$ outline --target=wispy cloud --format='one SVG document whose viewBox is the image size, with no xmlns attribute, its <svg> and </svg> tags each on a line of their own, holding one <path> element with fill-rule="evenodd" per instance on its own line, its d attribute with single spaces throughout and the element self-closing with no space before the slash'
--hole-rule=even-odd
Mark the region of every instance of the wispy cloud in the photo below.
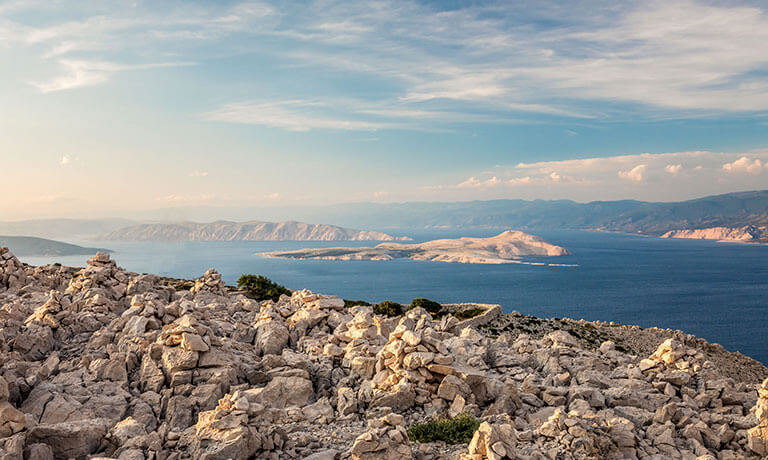
<svg viewBox="0 0 768 460">
<path fill-rule="evenodd" d="M 202 177 L 206 177 L 210 174 L 206 171 L 203 171 L 195 170 L 188 173 L 189 177 L 201 178 Z"/>
<path fill-rule="evenodd" d="M 358 78 L 382 82 L 391 89 L 390 102 L 409 102 L 419 109 L 429 104 L 449 102 L 450 111 L 467 114 L 485 111 L 534 114 L 559 117 L 605 117 L 605 107 L 599 110 L 582 102 L 595 100 L 638 104 L 676 116 L 708 115 L 712 112 L 768 111 L 768 84 L 761 75 L 768 70 L 768 59 L 762 44 L 768 42 L 768 12 L 754 5 L 718 5 L 696 0 L 660 1 L 618 4 L 596 2 L 595 8 L 573 8 L 564 22 L 562 8 L 547 2 L 525 7 L 511 3 L 474 5 L 448 10 L 415 2 L 376 1 L 354 3 L 315 1 L 298 8 L 274 2 L 240 2 L 225 8 L 219 5 L 185 4 L 183 8 L 109 7 L 73 9 L 68 16 L 76 19 L 42 26 L 5 18 L 6 36 L 29 46 L 43 46 L 42 59 L 58 58 L 66 73 L 34 84 L 45 92 L 101 84 L 120 71 L 179 64 L 136 64 L 115 60 L 120 55 L 187 56 L 195 62 L 207 53 L 195 43 L 229 41 L 237 49 L 256 49 L 273 54 L 279 61 L 300 66 L 356 72 Z M 327 117 L 315 127 L 337 129 L 372 129 L 365 121 Z M 0 9 L 0 16 L 36 8 L 59 8 L 50 4 L 38 3 L 27 6 L 14 2 Z M 277 49 L 258 48 L 264 38 L 282 40 Z M 304 122 L 277 122 L 286 129 L 303 129 Z M 87 59 L 76 54 L 91 53 Z M 253 112 L 246 118 L 259 119 Z"/>
<path fill-rule="evenodd" d="M 324 105 L 313 101 L 292 100 L 286 101 L 264 102 L 245 102 L 228 104 L 216 110 L 203 114 L 204 119 L 212 121 L 246 124 L 274 127 L 292 131 L 306 131 L 314 129 L 327 129 L 357 131 L 372 131 L 384 128 L 393 128 L 397 125 L 384 122 L 376 122 L 334 117 L 317 108 Z"/>
<path fill-rule="evenodd" d="M 66 165 L 70 164 L 72 160 L 70 156 L 68 155 L 63 155 L 60 160 L 60 164 L 62 165 Z"/>
<path fill-rule="evenodd" d="M 112 75 L 121 71 L 183 66 L 194 65 L 189 62 L 171 62 L 131 65 L 126 65 L 100 61 L 73 60 L 63 59 L 58 62 L 64 69 L 64 74 L 44 82 L 28 82 L 44 93 L 66 90 L 99 84 L 108 81 Z"/>
</svg>

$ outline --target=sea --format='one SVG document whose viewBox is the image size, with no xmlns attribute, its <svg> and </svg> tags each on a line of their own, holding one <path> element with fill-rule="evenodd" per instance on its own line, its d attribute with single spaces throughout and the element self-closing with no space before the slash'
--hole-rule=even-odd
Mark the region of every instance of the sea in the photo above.
<svg viewBox="0 0 768 460">
<path fill-rule="evenodd" d="M 505 312 L 517 311 L 534 316 L 609 321 L 623 324 L 678 329 L 721 344 L 730 351 L 738 351 L 768 365 L 768 246 L 695 240 L 678 240 L 599 232 L 554 230 L 526 230 L 569 250 L 573 255 L 554 258 L 526 258 L 531 262 L 554 262 L 572 266 L 527 265 L 523 264 L 484 265 L 415 261 L 407 259 L 388 261 L 341 261 L 277 259 L 261 256 L 259 252 L 338 246 L 367 246 L 371 242 L 147 242 L 125 243 L 90 241 L 73 242 L 114 250 L 112 256 L 120 266 L 135 272 L 191 279 L 201 276 L 208 268 L 216 268 L 228 284 L 234 284 L 241 274 L 261 274 L 292 289 L 306 289 L 354 300 L 410 302 L 413 298 L 424 297 L 443 303 L 471 302 L 501 304 Z M 485 237 L 497 234 L 501 230 L 421 230 L 398 231 L 417 242 L 462 236 Z M 83 266 L 88 256 L 24 257 L 22 261 L 35 265 L 57 262 L 67 265 Z"/>
</svg>

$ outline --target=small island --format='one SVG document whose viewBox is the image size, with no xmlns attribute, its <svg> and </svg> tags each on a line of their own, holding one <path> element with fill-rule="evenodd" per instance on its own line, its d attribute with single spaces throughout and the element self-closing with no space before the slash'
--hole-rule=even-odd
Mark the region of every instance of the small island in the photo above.
<svg viewBox="0 0 768 460">
<path fill-rule="evenodd" d="M 714 227 L 698 229 L 685 229 L 669 231 L 660 236 L 661 238 L 680 239 L 694 239 L 713 240 L 721 242 L 754 243 L 768 243 L 768 227 L 764 226 L 759 226 L 750 225 L 738 227 Z"/>
<path fill-rule="evenodd" d="M 540 237 L 517 231 L 505 231 L 500 234 L 489 238 L 474 238 L 442 239 L 419 243 L 382 243 L 373 247 L 339 247 L 267 252 L 259 254 L 271 257 L 298 259 L 348 260 L 362 260 L 381 261 L 405 258 L 417 260 L 460 263 L 487 264 L 520 263 L 542 265 L 548 265 L 542 262 L 527 262 L 520 259 L 525 256 L 562 256 L 570 254 L 565 248 L 548 243 Z"/>
</svg>

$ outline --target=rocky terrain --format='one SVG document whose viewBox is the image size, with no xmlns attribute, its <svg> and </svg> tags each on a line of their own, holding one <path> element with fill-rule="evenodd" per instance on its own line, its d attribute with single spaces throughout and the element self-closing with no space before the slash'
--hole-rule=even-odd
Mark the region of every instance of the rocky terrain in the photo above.
<svg viewBox="0 0 768 460">
<path fill-rule="evenodd" d="M 398 317 L 378 317 L 368 306 L 345 307 L 343 299 L 300 290 L 274 301 L 257 302 L 227 288 L 214 270 L 209 270 L 189 288 L 178 291 L 155 275 L 128 273 L 103 253 L 89 260 L 85 268 L 22 265 L 5 247 L 0 252 L 0 458 L 12 460 L 91 459 L 147 460 L 348 459 L 656 459 L 759 459 L 768 456 L 768 379 L 768 368 L 681 332 L 501 314 L 496 306 L 462 323 L 450 313 L 437 318 L 417 307 Z M 468 444 L 418 443 L 407 432 L 415 423 L 469 413 L 482 421 Z"/>
<path fill-rule="evenodd" d="M 693 239 L 715 240 L 723 242 L 762 243 L 768 243 L 768 227 L 748 226 L 740 227 L 715 227 L 698 229 L 675 230 L 667 232 L 660 237 L 664 238 Z"/>
<path fill-rule="evenodd" d="M 217 221 L 210 223 L 184 222 L 144 224 L 127 227 L 115 230 L 96 238 L 100 240 L 113 241 L 287 241 L 291 240 L 304 241 L 377 241 L 410 240 L 406 237 L 396 237 L 382 232 L 354 230 L 331 225 L 306 223 L 290 221 L 282 222 L 262 222 L 258 221 L 240 222 Z"/>
<path fill-rule="evenodd" d="M 566 249 L 549 243 L 538 237 L 517 231 L 506 231 L 496 236 L 487 238 L 472 238 L 444 239 L 412 244 L 394 243 L 382 243 L 374 247 L 343 248 L 343 247 L 267 252 L 261 255 L 275 257 L 301 259 L 349 260 L 391 260 L 399 258 L 408 258 L 416 260 L 481 264 L 520 263 L 523 256 L 561 256 L 570 254 Z M 538 261 L 537 265 L 547 265 Z"/>
</svg>

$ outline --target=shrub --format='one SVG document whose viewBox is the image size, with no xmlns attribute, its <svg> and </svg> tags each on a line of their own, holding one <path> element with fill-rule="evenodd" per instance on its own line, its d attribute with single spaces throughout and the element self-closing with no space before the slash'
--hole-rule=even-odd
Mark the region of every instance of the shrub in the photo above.
<svg viewBox="0 0 768 460">
<path fill-rule="evenodd" d="M 371 304 L 365 301 L 361 300 L 352 300 L 344 299 L 344 304 L 345 308 L 351 308 L 357 306 L 370 306 Z"/>
<path fill-rule="evenodd" d="M 260 301 L 269 299 L 276 302 L 282 294 L 291 295 L 291 291 L 283 286 L 276 283 L 261 275 L 242 275 L 237 282 L 238 287 L 245 292 L 247 296 L 256 300 Z"/>
<path fill-rule="evenodd" d="M 464 320 L 472 318 L 481 315 L 486 310 L 479 308 L 473 308 L 465 310 L 452 313 L 456 318 L 460 320 Z"/>
<path fill-rule="evenodd" d="M 434 301 L 424 298 L 417 298 L 412 300 L 410 308 L 414 308 L 421 307 L 428 311 L 430 314 L 434 315 L 438 313 L 442 310 L 442 305 Z"/>
<path fill-rule="evenodd" d="M 391 317 L 398 316 L 403 314 L 403 307 L 401 304 L 391 301 L 384 301 L 375 305 L 373 309 L 374 313 L 385 316 Z"/>
<path fill-rule="evenodd" d="M 435 421 L 412 425 L 407 431 L 409 438 L 412 442 L 418 442 L 422 443 L 442 441 L 448 444 L 458 444 L 467 443 L 471 440 L 474 433 L 480 425 L 480 421 L 471 415 L 467 414 L 460 414 L 454 418 Z"/>
</svg>

